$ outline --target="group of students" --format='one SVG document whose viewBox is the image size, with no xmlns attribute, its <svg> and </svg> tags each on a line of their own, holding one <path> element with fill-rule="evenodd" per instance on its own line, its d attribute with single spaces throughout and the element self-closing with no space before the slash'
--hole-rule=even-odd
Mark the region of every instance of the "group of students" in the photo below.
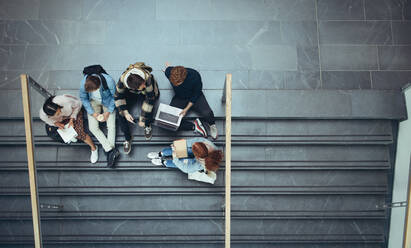
<svg viewBox="0 0 411 248">
<path fill-rule="evenodd" d="M 87 113 L 89 130 L 101 144 L 107 156 L 107 167 L 113 167 L 120 154 L 115 145 L 116 127 L 116 115 L 125 139 L 123 146 L 125 155 L 130 153 L 132 144 L 132 136 L 129 123 L 137 124 L 144 129 L 145 140 L 150 140 L 152 136 L 153 111 L 156 103 L 160 96 L 160 92 L 157 81 L 151 73 L 153 69 L 140 61 L 129 66 L 122 74 L 116 85 L 112 77 L 99 65 L 86 67 L 83 72 L 84 76 L 80 86 L 80 99 L 68 94 L 49 97 L 40 110 L 40 117 L 46 124 L 62 129 L 67 125 L 72 126 L 77 133 L 77 137 L 73 141 L 81 140 L 90 146 L 91 152 L 90 161 L 95 164 L 98 160 L 98 148 L 84 128 L 83 107 Z M 180 115 L 184 117 L 191 109 L 197 112 L 203 121 L 198 118 L 191 122 L 183 118 L 178 130 L 192 130 L 204 137 L 187 139 L 187 158 L 176 158 L 173 145 L 158 152 L 150 152 L 147 156 L 154 165 L 162 165 L 179 169 L 188 174 L 200 171 L 209 172 L 215 172 L 223 157 L 222 153 L 212 142 L 207 139 L 208 133 L 202 122 L 209 125 L 210 135 L 214 140 L 218 138 L 218 133 L 213 112 L 210 107 L 202 91 L 202 83 L 199 71 L 181 66 L 171 66 L 167 62 L 163 71 L 173 87 L 175 94 L 169 105 L 182 109 Z M 136 121 L 130 112 L 131 107 L 137 102 L 139 97 L 143 98 L 139 117 Z M 107 127 L 107 136 L 99 127 L 99 122 L 105 122 Z"/>
</svg>

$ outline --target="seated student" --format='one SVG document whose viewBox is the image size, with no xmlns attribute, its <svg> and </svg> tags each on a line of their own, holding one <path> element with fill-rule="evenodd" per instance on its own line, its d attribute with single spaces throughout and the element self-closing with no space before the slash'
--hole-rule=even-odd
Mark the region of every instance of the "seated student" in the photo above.
<svg viewBox="0 0 411 248">
<path fill-rule="evenodd" d="M 144 131 L 146 140 L 150 140 L 152 136 L 152 131 L 151 124 L 153 121 L 153 111 L 154 105 L 160 94 L 157 83 L 153 75 L 151 74 L 152 68 L 140 62 L 139 62 L 129 66 L 121 76 L 116 86 L 115 99 L 115 104 L 118 110 L 120 127 L 125 136 L 124 149 L 125 155 L 131 152 L 131 144 L 132 138 L 130 128 L 128 122 L 135 124 L 133 116 L 129 112 L 131 105 L 137 102 L 137 98 L 139 95 L 144 97 L 144 101 L 142 104 L 138 124 L 140 127 L 144 127 Z"/>
<path fill-rule="evenodd" d="M 51 126 L 55 126 L 61 129 L 63 129 L 66 124 L 68 124 L 74 128 L 78 135 L 77 138 L 83 141 L 90 146 L 91 151 L 91 155 L 90 159 L 91 163 L 96 163 L 98 159 L 98 148 L 94 144 L 90 136 L 85 132 L 83 124 L 83 116 L 81 108 L 82 106 L 81 101 L 77 98 L 67 94 L 63 94 L 65 95 L 53 96 L 46 100 L 42 108 L 39 112 L 40 119 L 46 123 Z"/>
<path fill-rule="evenodd" d="M 107 74 L 104 73 L 100 74 L 85 75 L 81 83 L 80 92 L 80 98 L 88 115 L 88 119 L 89 129 L 101 144 L 107 156 L 107 167 L 113 167 L 116 159 L 118 158 L 120 154 L 117 148 L 115 148 L 115 141 L 116 131 L 115 122 L 116 122 L 114 98 L 115 88 L 115 81 Z M 99 126 L 99 122 L 106 122 L 107 126 L 107 138 Z M 104 86 L 100 76 L 105 78 Z"/>
<path fill-rule="evenodd" d="M 185 116 L 191 108 L 199 114 L 205 122 L 209 124 L 211 135 L 214 140 L 218 138 L 217 128 L 215 124 L 214 114 L 209 105 L 202 91 L 202 81 L 199 72 L 193 69 L 180 66 L 173 67 L 166 63 L 165 75 L 169 80 L 174 90 L 175 94 L 171 101 L 170 105 L 176 107 L 183 109 L 180 115 Z M 194 132 L 200 133 L 202 136 L 207 137 L 207 132 L 198 117 L 193 123 L 183 119 L 180 126 L 179 130 L 194 130 Z"/>
<path fill-rule="evenodd" d="M 177 168 L 183 172 L 188 174 L 197 172 L 203 170 L 216 172 L 219 167 L 219 163 L 223 160 L 223 155 L 222 151 L 217 148 L 212 142 L 204 138 L 192 138 L 186 140 L 188 154 L 189 158 L 177 158 L 175 154 L 174 150 L 172 146 L 164 148 L 161 152 L 151 152 L 146 155 L 151 161 L 155 165 L 163 165 L 169 168 Z"/>
</svg>

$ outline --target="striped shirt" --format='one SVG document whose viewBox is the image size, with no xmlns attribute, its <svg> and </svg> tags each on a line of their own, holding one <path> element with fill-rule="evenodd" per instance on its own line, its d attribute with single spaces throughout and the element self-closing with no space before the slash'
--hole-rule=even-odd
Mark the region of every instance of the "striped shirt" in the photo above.
<svg viewBox="0 0 411 248">
<path fill-rule="evenodd" d="M 125 84 L 121 80 L 122 76 L 116 85 L 116 91 L 114 95 L 115 104 L 120 114 L 124 116 L 124 111 L 126 110 L 128 111 L 126 99 L 126 95 L 130 93 L 136 94 L 140 94 L 146 96 L 141 107 L 141 111 L 139 121 L 143 122 L 147 125 L 151 123 L 150 116 L 153 110 L 155 102 L 159 95 L 159 91 L 157 82 L 154 77 L 151 73 L 149 77 L 145 83 L 146 87 L 142 90 L 134 90 L 127 88 Z"/>
</svg>

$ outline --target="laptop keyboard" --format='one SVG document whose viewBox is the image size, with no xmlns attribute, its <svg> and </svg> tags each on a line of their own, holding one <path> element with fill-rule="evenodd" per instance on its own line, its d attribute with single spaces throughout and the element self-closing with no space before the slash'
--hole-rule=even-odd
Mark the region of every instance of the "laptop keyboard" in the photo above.
<svg viewBox="0 0 411 248">
<path fill-rule="evenodd" d="M 160 112 L 159 116 L 159 120 L 160 119 L 170 122 L 175 123 L 177 124 L 178 122 L 179 116 L 177 116 L 170 114 L 166 112 Z"/>
</svg>

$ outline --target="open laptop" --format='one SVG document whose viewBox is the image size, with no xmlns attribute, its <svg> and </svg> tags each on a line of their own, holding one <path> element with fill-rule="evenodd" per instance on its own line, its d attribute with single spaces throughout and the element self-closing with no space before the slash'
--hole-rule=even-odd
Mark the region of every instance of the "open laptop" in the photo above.
<svg viewBox="0 0 411 248">
<path fill-rule="evenodd" d="M 182 110 L 182 109 L 174 107 L 171 106 L 166 104 L 160 103 L 159 107 L 156 114 L 154 122 L 154 125 L 158 126 L 162 128 L 170 130 L 175 131 L 179 128 L 182 118 L 183 117 L 179 115 Z"/>
</svg>

